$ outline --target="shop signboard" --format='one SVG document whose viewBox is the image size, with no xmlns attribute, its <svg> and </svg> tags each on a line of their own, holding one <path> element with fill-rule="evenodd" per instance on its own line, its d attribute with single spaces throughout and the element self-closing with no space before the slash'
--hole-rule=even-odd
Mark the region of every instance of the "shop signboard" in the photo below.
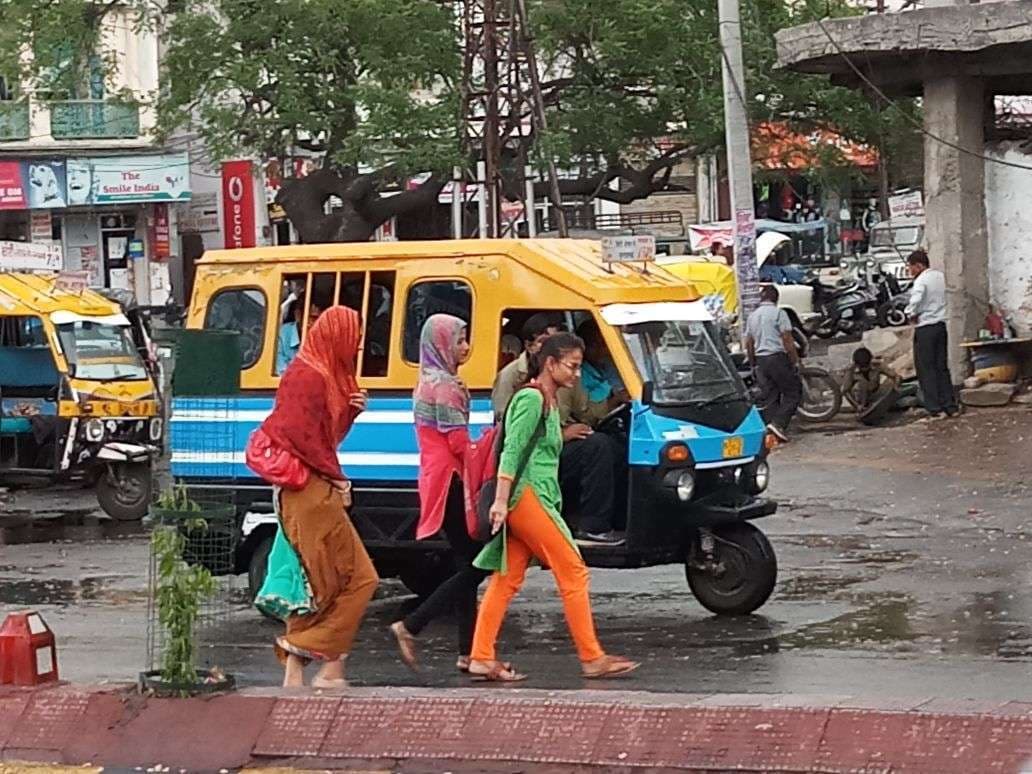
<svg viewBox="0 0 1032 774">
<path fill-rule="evenodd" d="M 0 271 L 58 271 L 62 268 L 63 258 L 63 253 L 59 243 L 40 243 L 5 241 L 0 241 Z"/>
<path fill-rule="evenodd" d="M 228 249 L 234 249 L 254 247 L 257 241 L 255 210 L 255 197 L 252 161 L 247 160 L 234 160 L 222 162 L 222 181 L 224 246 Z"/>
<path fill-rule="evenodd" d="M 13 210 L 61 208 L 66 207 L 66 164 L 64 159 L 34 159 L 30 160 L 0 161 L 0 209 Z"/>
<path fill-rule="evenodd" d="M 69 206 L 147 202 L 189 201 L 191 197 L 189 182 L 189 161 L 186 153 L 149 156 L 122 156 L 83 158 L 68 158 L 67 163 L 67 202 Z"/>
</svg>

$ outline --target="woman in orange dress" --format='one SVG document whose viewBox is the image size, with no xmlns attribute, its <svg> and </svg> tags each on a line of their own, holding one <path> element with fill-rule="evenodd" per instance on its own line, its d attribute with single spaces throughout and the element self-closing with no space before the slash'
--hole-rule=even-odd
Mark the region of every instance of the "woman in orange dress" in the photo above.
<svg viewBox="0 0 1032 774">
<path fill-rule="evenodd" d="M 277 391 L 274 409 L 261 428 L 274 445 L 298 459 L 310 471 L 305 485 L 299 490 L 279 489 L 277 509 L 283 534 L 296 553 L 310 589 L 314 611 L 304 615 L 292 614 L 286 620 L 287 633 L 276 640 L 276 653 L 285 667 L 284 687 L 304 685 L 304 667 L 313 660 L 323 664 L 311 683 L 313 687 L 325 688 L 345 686 L 344 663 L 369 602 L 378 584 L 378 575 L 346 511 L 351 506 L 350 485 L 338 463 L 337 450 L 359 413 L 366 407 L 366 397 L 356 382 L 356 363 L 362 336 L 361 317 L 352 309 L 337 306 L 325 311 L 307 334 L 294 361 L 288 366 Z"/>
</svg>

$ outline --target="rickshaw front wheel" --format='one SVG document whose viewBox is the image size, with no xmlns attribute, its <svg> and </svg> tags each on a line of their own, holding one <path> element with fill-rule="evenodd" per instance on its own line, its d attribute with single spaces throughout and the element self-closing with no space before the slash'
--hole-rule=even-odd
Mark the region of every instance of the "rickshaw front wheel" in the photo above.
<svg viewBox="0 0 1032 774">
<path fill-rule="evenodd" d="M 686 576 L 691 591 L 702 606 L 717 615 L 747 615 L 760 608 L 770 596 L 776 584 L 777 563 L 773 548 L 764 534 L 749 522 L 739 522 L 734 524 L 710 528 L 708 532 L 713 544 L 700 532 L 691 542 L 685 564 Z"/>
<path fill-rule="evenodd" d="M 146 515 L 151 495 L 151 465 L 147 463 L 118 463 L 101 473 L 96 483 L 96 496 L 103 511 L 116 521 L 138 521 Z"/>
</svg>

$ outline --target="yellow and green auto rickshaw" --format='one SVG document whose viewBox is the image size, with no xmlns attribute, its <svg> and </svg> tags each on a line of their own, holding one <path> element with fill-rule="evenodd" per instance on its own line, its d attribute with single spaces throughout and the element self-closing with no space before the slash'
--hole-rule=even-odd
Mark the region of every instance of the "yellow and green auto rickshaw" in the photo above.
<svg viewBox="0 0 1032 774">
<path fill-rule="evenodd" d="M 4 272 L 0 274 L 0 482 L 15 484 L 43 480 L 61 481 L 82 480 L 94 487 L 102 509 L 115 520 L 136 520 L 145 515 L 150 498 L 152 465 L 161 448 L 164 430 L 160 412 L 160 400 L 153 375 L 133 339 L 130 324 L 119 305 L 94 291 L 66 286 L 58 273 Z"/>
</svg>

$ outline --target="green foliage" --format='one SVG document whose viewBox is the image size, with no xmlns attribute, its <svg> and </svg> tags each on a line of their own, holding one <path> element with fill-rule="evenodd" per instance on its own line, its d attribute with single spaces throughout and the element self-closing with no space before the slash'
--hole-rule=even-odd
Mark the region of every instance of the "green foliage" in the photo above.
<svg viewBox="0 0 1032 774">
<path fill-rule="evenodd" d="M 200 505 L 191 499 L 185 485 L 181 484 L 178 486 L 172 486 L 165 490 L 157 499 L 155 503 L 156 507 L 161 509 L 183 513 L 200 513 L 202 509 Z"/>
<path fill-rule="evenodd" d="M 124 0 L 120 4 L 87 0 L 0 0 L 0 73 L 19 73 L 43 91 L 73 93 L 90 75 L 105 14 L 120 13 L 127 24 L 158 30 L 166 44 L 160 93 L 153 96 L 162 138 L 184 128 L 198 133 L 213 160 L 241 154 L 274 157 L 292 155 L 299 147 L 325 156 L 337 170 L 390 167 L 389 181 L 419 171 L 445 172 L 460 160 L 462 41 L 454 3 L 433 0 L 175 0 L 175 14 L 165 14 L 164 0 Z M 721 60 L 715 0 L 527 0 L 551 125 L 548 135 L 539 138 L 534 154 L 540 162 L 549 157 L 587 177 L 613 169 L 639 169 L 665 152 L 674 157 L 718 149 L 723 143 Z M 800 132 L 828 127 L 848 139 L 878 147 L 890 159 L 914 156 L 920 137 L 899 113 L 870 103 L 860 92 L 831 85 L 826 77 L 797 75 L 776 69 L 775 31 L 823 17 L 860 13 L 853 0 L 741 0 L 747 80 L 745 85 L 752 121 L 779 121 Z M 833 176 L 844 160 L 834 148 L 824 148 L 818 174 Z M 915 117 L 916 103 L 903 102 L 903 110 Z"/>
<path fill-rule="evenodd" d="M 165 634 L 161 676 L 165 683 L 189 686 L 197 682 L 194 629 L 202 602 L 216 591 L 216 583 L 210 572 L 201 565 L 190 566 L 182 559 L 187 538 L 175 527 L 162 525 L 156 528 L 152 535 L 152 546 L 157 568 L 157 602 L 159 622 Z M 207 529 L 207 523 L 202 519 L 194 519 L 183 525 L 190 531 Z"/>
</svg>

